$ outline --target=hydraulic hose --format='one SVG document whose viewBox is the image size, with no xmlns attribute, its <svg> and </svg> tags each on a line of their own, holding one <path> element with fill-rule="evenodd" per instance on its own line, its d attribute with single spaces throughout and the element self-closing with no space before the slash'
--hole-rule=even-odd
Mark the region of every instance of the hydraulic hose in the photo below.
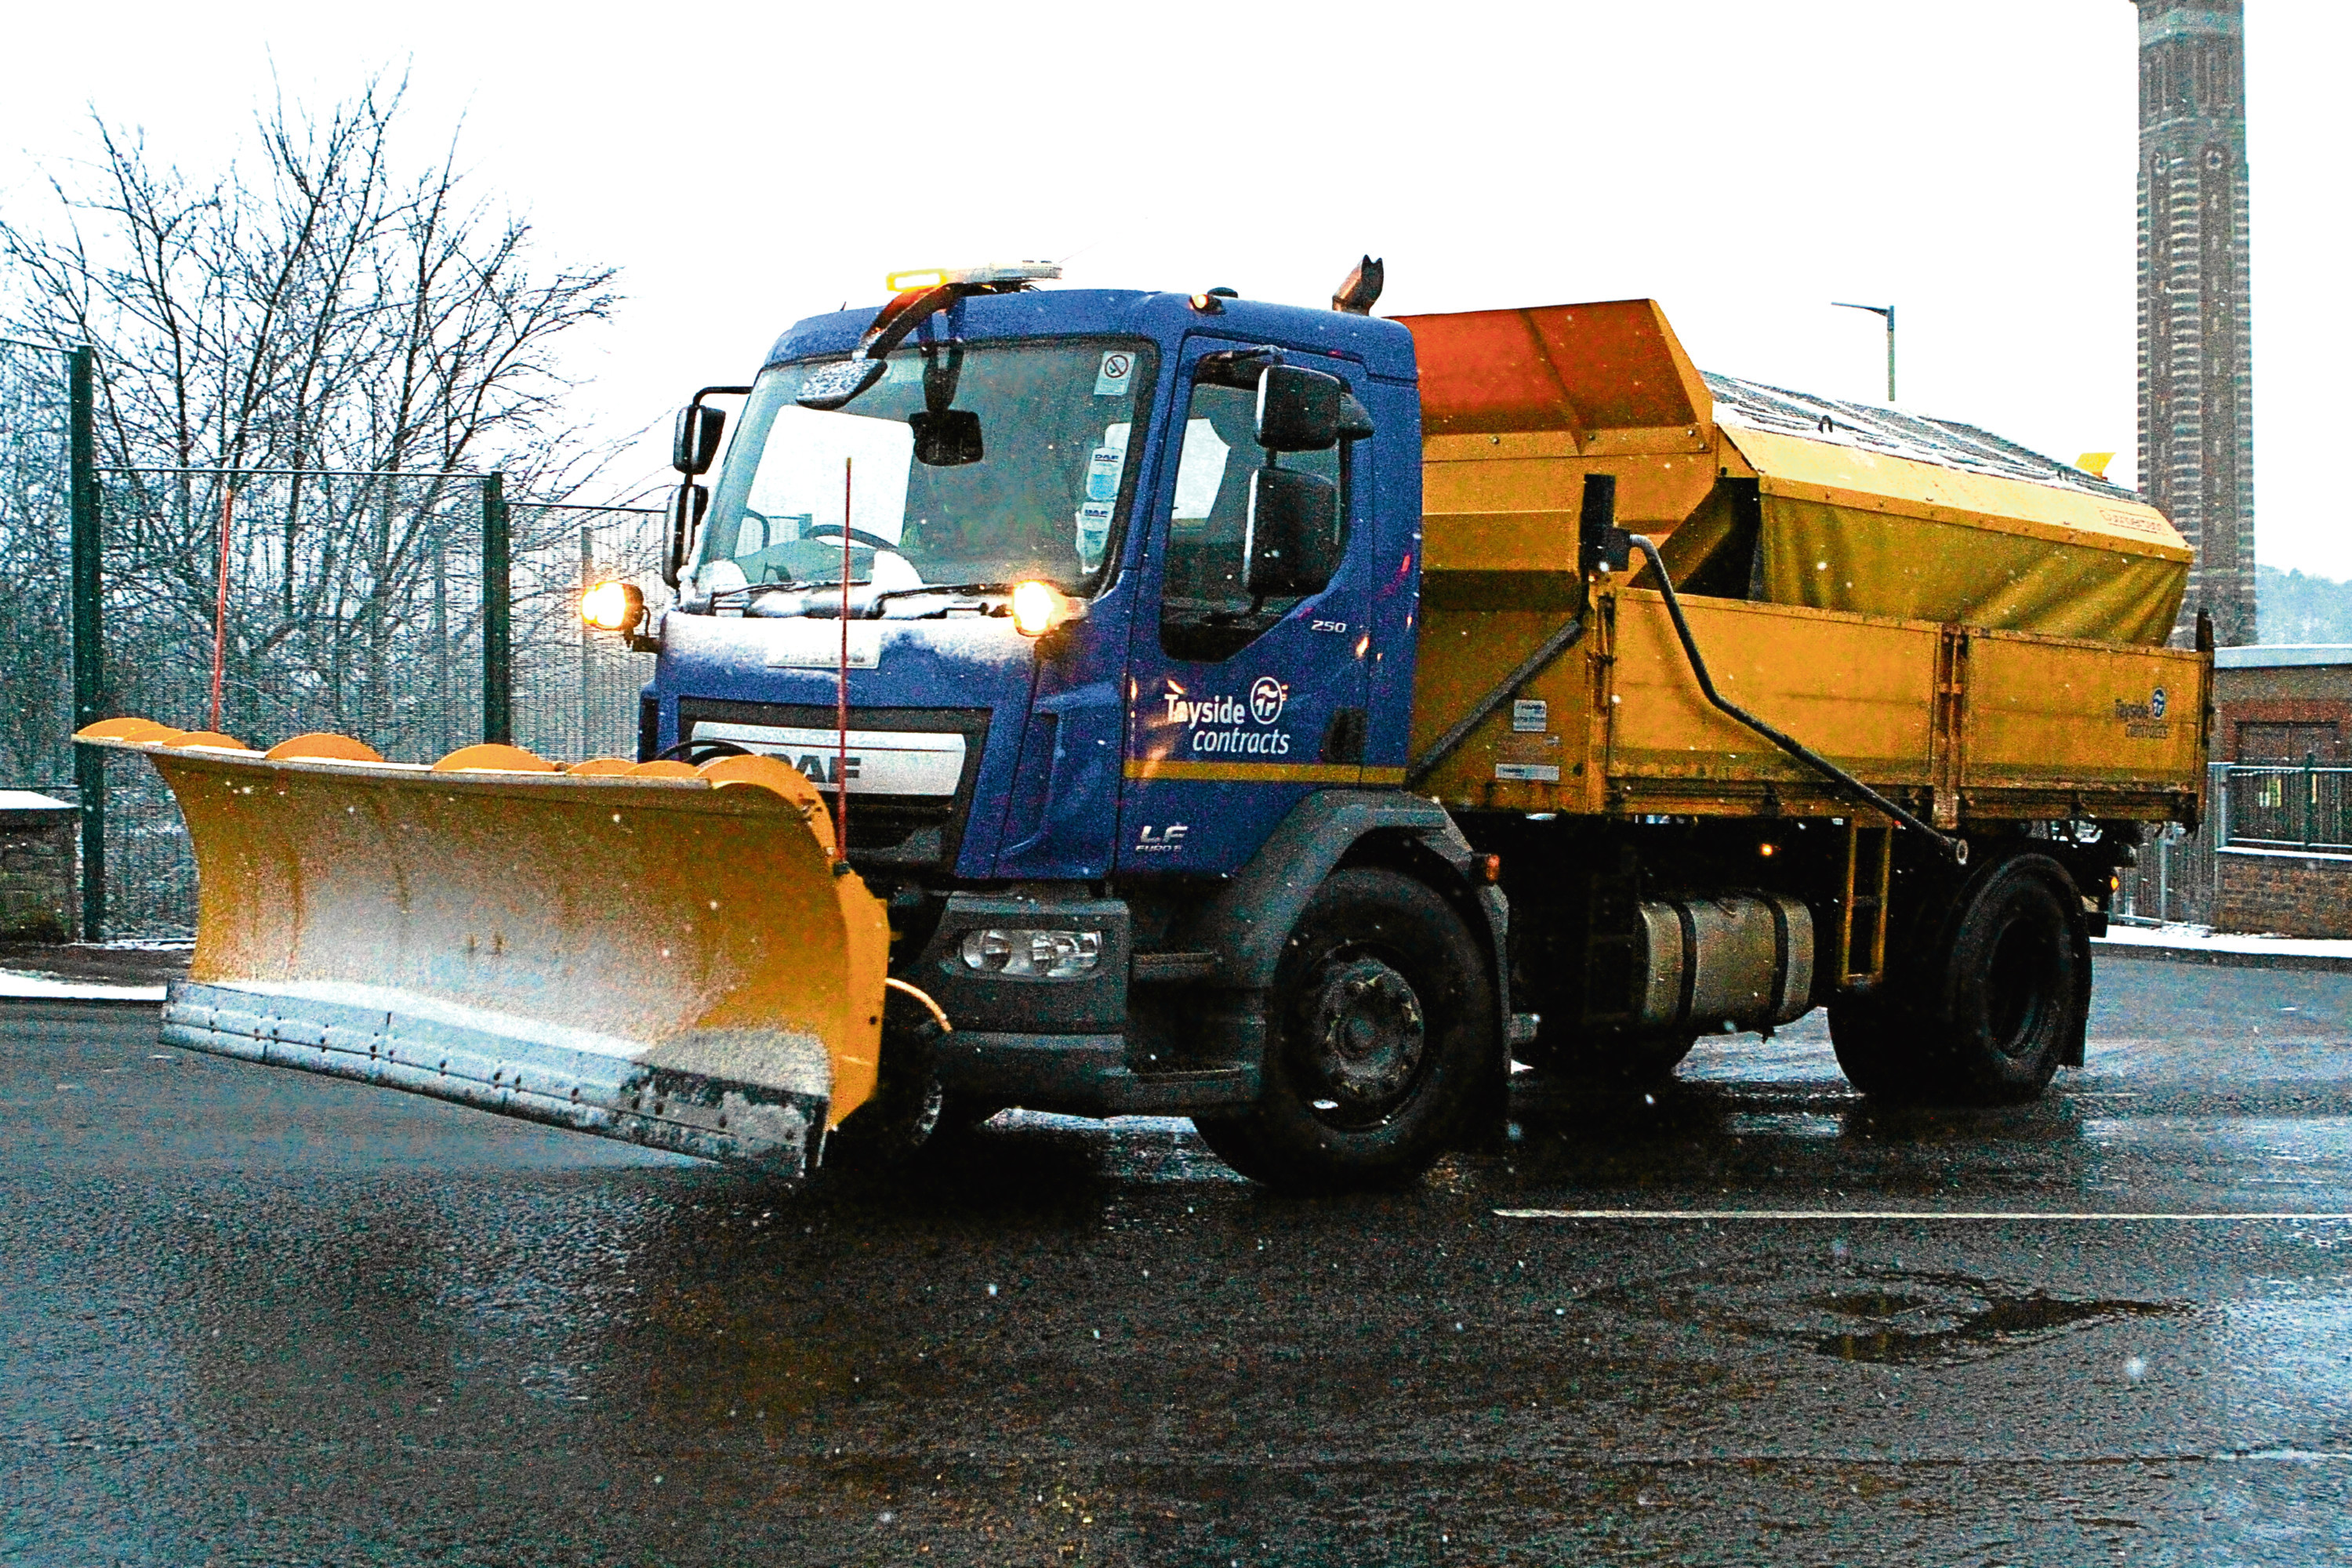
<svg viewBox="0 0 2352 1568">
<path fill-rule="evenodd" d="M 1664 563 L 1653 541 L 1636 532 L 1626 536 L 1629 542 L 1646 558 L 1657 577 L 1674 628 L 1701 692 L 1714 707 L 1841 786 L 1843 790 L 1911 830 L 1920 833 L 1937 845 L 1955 864 L 1964 864 L 1967 858 L 1966 841 L 1938 831 L 1924 820 L 1816 752 L 1724 698 L 1716 689 L 1685 618 Z"/>
</svg>

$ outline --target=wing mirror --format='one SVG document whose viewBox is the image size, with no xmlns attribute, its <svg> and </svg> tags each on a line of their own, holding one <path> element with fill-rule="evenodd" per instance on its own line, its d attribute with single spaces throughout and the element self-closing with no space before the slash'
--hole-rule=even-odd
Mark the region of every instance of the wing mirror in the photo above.
<svg viewBox="0 0 2352 1568">
<path fill-rule="evenodd" d="M 1309 595 L 1321 592 L 1337 571 L 1342 554 L 1338 488 L 1328 480 L 1307 472 L 1268 468 L 1252 473 L 1244 537 L 1244 590 L 1255 598 Z"/>
<path fill-rule="evenodd" d="M 1257 384 L 1256 437 L 1259 446 L 1276 453 L 1328 450 L 1339 438 L 1344 386 L 1336 376 L 1298 366 L 1274 364 L 1261 371 Z"/>
<path fill-rule="evenodd" d="M 673 492 L 668 510 L 668 547 L 662 574 L 665 584 L 675 590 L 678 586 L 690 540 L 708 510 L 711 492 L 702 484 L 687 482 Z"/>
<path fill-rule="evenodd" d="M 674 433 L 673 467 L 681 475 L 691 477 L 707 474 L 716 458 L 725 426 L 724 411 L 697 402 L 678 412 Z"/>
</svg>

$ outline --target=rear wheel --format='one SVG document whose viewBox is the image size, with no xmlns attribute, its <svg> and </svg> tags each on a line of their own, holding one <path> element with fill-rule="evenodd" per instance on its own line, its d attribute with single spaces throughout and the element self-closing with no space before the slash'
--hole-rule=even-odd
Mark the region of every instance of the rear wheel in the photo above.
<svg viewBox="0 0 2352 1568">
<path fill-rule="evenodd" d="M 1832 999 L 1827 1010 L 1832 1046 L 1842 1071 L 1853 1089 L 1874 1098 L 1898 1101 L 1918 1099 L 1930 1086 L 1921 1039 L 1906 1023 L 1902 1010 L 1883 994 Z"/>
<path fill-rule="evenodd" d="M 1391 1183 L 1412 1176 L 1461 1138 L 1499 1061 L 1492 984 L 1476 942 L 1456 913 L 1427 886 L 1393 871 L 1359 868 L 1335 873 L 1313 897 L 1288 942 L 1269 997 L 1269 1028 L 1261 1098 L 1247 1111 L 1193 1119 L 1209 1146 L 1244 1174 L 1291 1190 L 1328 1190 Z"/>
<path fill-rule="evenodd" d="M 1974 1103 L 2011 1103 L 2037 1099 L 2084 1035 L 2089 989 L 2088 932 L 2079 895 L 2063 865 L 2043 855 L 2021 855 L 2001 861 L 1972 885 L 1951 923 L 1943 987 L 1935 994 L 1937 1031 L 1949 1089 L 1956 1098 Z"/>
<path fill-rule="evenodd" d="M 1978 1104 L 2015 1103 L 2037 1099 L 2063 1062 L 2077 1058 L 2086 1021 L 2090 971 L 2088 931 L 2079 894 L 2063 866 L 2045 855 L 2009 855 L 1981 868 L 1957 890 L 1940 921 L 1924 921 L 1915 929 L 1927 940 L 1897 965 L 1882 994 L 1832 1003 L 1830 1023 L 1841 1066 L 1856 1089 L 1883 1098 L 1942 1100 Z"/>
</svg>

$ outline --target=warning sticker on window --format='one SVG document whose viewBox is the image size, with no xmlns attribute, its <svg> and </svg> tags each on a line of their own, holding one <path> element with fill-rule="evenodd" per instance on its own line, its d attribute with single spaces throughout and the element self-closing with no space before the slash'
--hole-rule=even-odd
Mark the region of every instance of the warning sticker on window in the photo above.
<svg viewBox="0 0 2352 1568">
<path fill-rule="evenodd" d="M 1124 447 L 1105 446 L 1097 447 L 1090 455 L 1086 487 L 1087 500 L 1108 502 L 1117 498 L 1124 465 Z"/>
<path fill-rule="evenodd" d="M 1131 351 L 1113 350 L 1103 353 L 1094 390 L 1095 396 L 1122 396 L 1129 393 L 1135 366 L 1135 356 Z"/>
<path fill-rule="evenodd" d="M 1090 573 L 1100 566 L 1105 552 L 1114 508 L 1112 502 L 1106 500 L 1088 500 L 1080 507 L 1076 515 L 1076 547 L 1083 570 Z"/>
</svg>

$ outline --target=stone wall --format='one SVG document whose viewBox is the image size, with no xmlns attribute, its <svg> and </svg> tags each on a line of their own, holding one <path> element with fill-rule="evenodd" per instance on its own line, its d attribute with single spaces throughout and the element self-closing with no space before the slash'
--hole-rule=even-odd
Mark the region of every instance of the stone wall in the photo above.
<svg viewBox="0 0 2352 1568">
<path fill-rule="evenodd" d="M 78 812 L 68 806 L 50 809 L 0 810 L 0 939 L 63 942 L 71 936 L 77 889 Z"/>
<path fill-rule="evenodd" d="M 2224 847 L 2217 854 L 2218 905 L 2214 927 L 2224 931 L 2320 938 L 2352 938 L 2352 856 Z"/>
</svg>

